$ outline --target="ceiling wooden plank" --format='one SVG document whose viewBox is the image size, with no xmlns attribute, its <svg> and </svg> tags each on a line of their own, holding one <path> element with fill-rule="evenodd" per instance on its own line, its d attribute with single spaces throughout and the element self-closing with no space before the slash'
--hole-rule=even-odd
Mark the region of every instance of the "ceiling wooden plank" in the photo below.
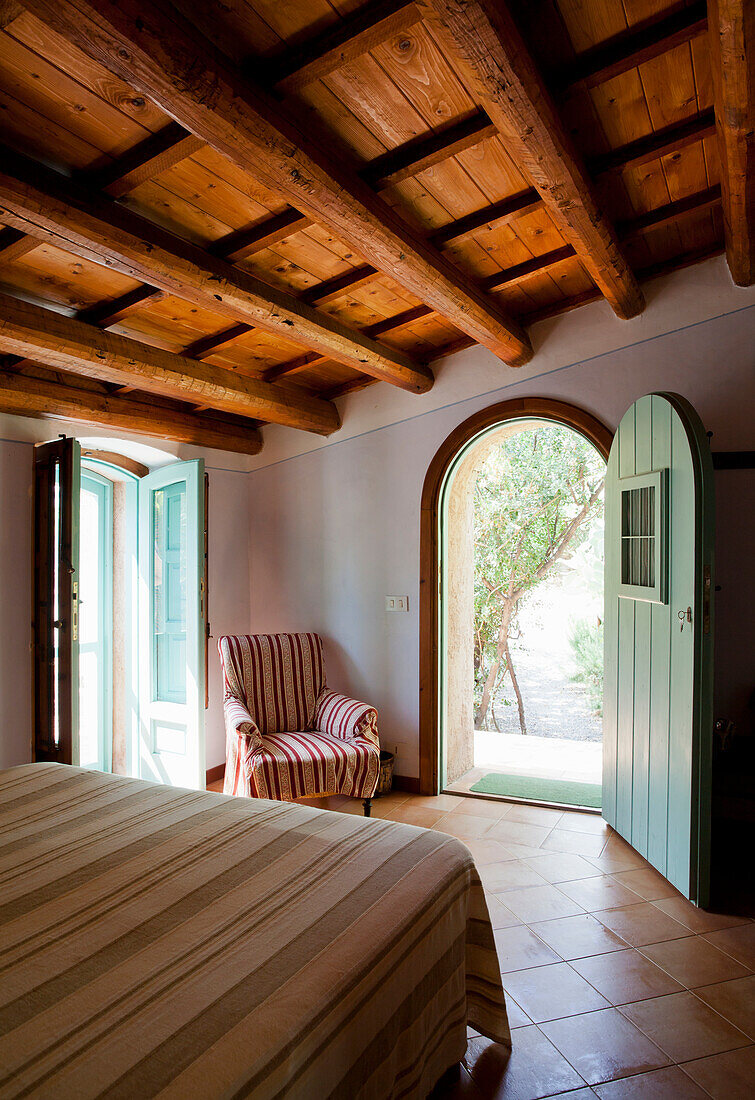
<svg viewBox="0 0 755 1100">
<path fill-rule="evenodd" d="M 462 6 L 454 0 L 428 0 L 434 13 L 433 25 L 449 50 L 458 54 L 459 66 L 474 93 L 504 137 L 509 152 L 532 181 L 565 239 L 572 246 L 596 284 L 619 317 L 631 318 L 644 308 L 643 294 L 621 250 L 613 228 L 601 212 L 580 159 L 505 3 L 488 0 L 470 0 Z"/>
<path fill-rule="evenodd" d="M 453 265 L 430 246 L 334 151 L 310 119 L 296 120 L 279 102 L 244 78 L 230 61 L 207 51 L 204 37 L 163 0 L 144 0 L 138 5 L 98 0 L 29 0 L 29 10 L 166 110 L 186 128 L 246 170 L 253 164 L 255 176 L 266 186 L 286 196 L 292 206 L 327 226 L 379 270 L 386 271 L 401 285 L 509 363 L 520 364 L 530 359 L 533 350 L 525 333 L 498 304 L 475 289 Z"/>
<path fill-rule="evenodd" d="M 185 358 L 100 329 L 83 322 L 5 295 L 0 295 L 0 350 L 78 374 L 245 416 L 258 418 L 326 435 L 340 427 L 337 410 L 327 402 L 299 391 L 239 376 L 228 370 Z"/>
<path fill-rule="evenodd" d="M 561 90 L 589 89 L 606 82 L 707 32 L 708 24 L 705 0 L 697 0 L 687 6 L 677 5 L 677 9 L 667 15 L 646 20 L 625 30 L 578 56 L 568 69 L 555 78 L 552 86 Z"/>
<path fill-rule="evenodd" d="M 424 392 L 432 386 L 432 372 L 403 353 L 383 346 L 280 289 L 269 285 L 154 224 L 101 195 L 87 191 L 59 173 L 8 149 L 0 159 L 0 218 L 7 223 L 87 259 L 112 268 L 179 297 L 320 352 L 361 371 L 372 374 L 414 392 Z"/>
<path fill-rule="evenodd" d="M 723 204 L 727 262 L 734 282 L 741 286 L 750 286 L 755 280 L 755 4 L 750 0 L 710 0 L 711 33 L 710 39 Z"/>
<path fill-rule="evenodd" d="M 271 80 L 278 92 L 289 94 L 318 79 L 322 79 L 334 71 L 356 59 L 394 35 L 404 32 L 422 20 L 422 15 L 416 3 L 405 0 L 379 0 L 362 6 L 355 13 L 290 53 L 277 66 Z"/>
<path fill-rule="evenodd" d="M 21 375 L 8 375 L 0 371 L 0 412 L 43 419 L 59 419 L 99 427 L 109 427 L 150 437 L 252 455 L 259 453 L 262 447 L 262 436 L 252 424 L 249 428 L 227 424 L 213 416 L 150 403 L 147 394 L 139 399 L 117 395 L 104 395 L 62 383 Z"/>
</svg>

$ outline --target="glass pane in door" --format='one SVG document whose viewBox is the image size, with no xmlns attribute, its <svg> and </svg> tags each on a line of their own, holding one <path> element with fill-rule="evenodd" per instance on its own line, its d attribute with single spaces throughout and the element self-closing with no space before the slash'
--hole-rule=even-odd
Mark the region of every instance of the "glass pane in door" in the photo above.
<svg viewBox="0 0 755 1100">
<path fill-rule="evenodd" d="M 152 515 L 154 556 L 153 561 L 153 624 L 154 698 L 159 701 L 186 703 L 186 651 L 187 551 L 187 515 L 186 482 L 177 483 L 154 490 Z"/>
</svg>

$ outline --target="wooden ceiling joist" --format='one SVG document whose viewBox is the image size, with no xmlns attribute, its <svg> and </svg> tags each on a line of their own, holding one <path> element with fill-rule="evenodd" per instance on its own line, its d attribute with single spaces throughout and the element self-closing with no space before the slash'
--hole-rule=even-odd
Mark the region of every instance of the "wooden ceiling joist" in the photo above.
<svg viewBox="0 0 755 1100">
<path fill-rule="evenodd" d="M 45 419 L 59 419 L 97 427 L 108 427 L 150 437 L 252 455 L 259 453 L 263 443 L 259 432 L 251 423 L 248 428 L 225 423 L 222 419 L 213 416 L 150 403 L 145 394 L 142 399 L 97 393 L 71 385 L 23 375 L 8 375 L 0 372 L 0 411 L 10 414 Z"/>
<path fill-rule="evenodd" d="M 715 120 L 713 110 L 709 109 L 698 113 L 689 119 L 682 122 L 670 125 L 590 160 L 587 164 L 592 175 L 596 176 L 623 171 L 628 168 L 635 168 L 673 153 L 701 141 L 715 133 Z"/>
<path fill-rule="evenodd" d="M 636 237 L 648 230 L 672 223 L 690 213 L 705 211 L 719 206 L 721 202 L 721 187 L 717 184 L 702 191 L 671 202 L 655 209 L 624 222 L 617 223 L 617 233 L 624 240 Z"/>
<path fill-rule="evenodd" d="M 90 193 L 54 171 L 7 149 L 0 160 L 0 219 L 13 226 L 96 263 L 103 264 L 171 294 L 318 351 L 335 360 L 417 393 L 427 391 L 433 383 L 431 371 L 401 352 L 387 348 L 292 296 L 238 269 L 98 194 Z"/>
<path fill-rule="evenodd" d="M 251 331 L 251 326 L 242 323 L 230 327 L 217 333 L 199 338 L 185 348 L 182 354 L 189 358 L 200 360 L 212 355 L 220 348 L 232 342 Z"/>
<path fill-rule="evenodd" d="M 755 4 L 750 0 L 710 0 L 711 33 L 710 39 L 722 191 L 727 263 L 734 281 L 738 286 L 748 286 L 755 282 Z"/>
<path fill-rule="evenodd" d="M 201 148 L 203 143 L 176 123 L 170 123 L 161 130 L 150 135 L 128 152 L 105 168 L 87 178 L 87 183 L 115 198 L 121 197 L 190 156 Z"/>
<path fill-rule="evenodd" d="M 632 318 L 644 309 L 644 299 L 638 283 L 624 257 L 611 224 L 600 211 L 585 170 L 506 4 L 497 0 L 471 0 L 463 5 L 454 0 L 428 0 L 433 10 L 435 28 L 449 50 L 457 53 L 466 82 L 502 135 L 508 151 L 529 176 L 566 241 L 572 246 L 592 278 L 619 317 Z"/>
<path fill-rule="evenodd" d="M 421 172 L 485 141 L 495 136 L 497 132 L 495 127 L 484 111 L 479 111 L 469 117 L 451 124 L 436 132 L 413 139 L 369 162 L 361 174 L 366 181 L 379 190 L 417 175 Z"/>
<path fill-rule="evenodd" d="M 213 254 L 234 262 L 261 251 L 312 225 L 312 220 L 293 208 L 288 209 L 247 228 L 239 229 L 215 242 L 207 249 Z"/>
<path fill-rule="evenodd" d="M 475 290 L 451 263 L 433 249 L 333 151 L 315 127 L 298 121 L 268 94 L 253 86 L 229 60 L 208 52 L 203 36 L 163 0 L 143 0 L 138 7 L 106 0 L 29 0 L 28 6 L 34 14 L 152 100 L 196 136 L 246 170 L 251 169 L 264 185 L 285 196 L 293 208 L 328 226 L 378 270 L 384 271 L 454 324 L 511 364 L 525 363 L 533 352 L 525 333 L 496 302 Z"/>
<path fill-rule="evenodd" d="M 650 19 L 627 29 L 579 56 L 572 65 L 552 83 L 560 90 L 589 89 L 606 82 L 707 32 L 708 26 L 706 3 L 702 0 L 685 5 L 680 4 L 670 14 Z"/>
<path fill-rule="evenodd" d="M 188 359 L 94 327 L 83 322 L 5 295 L 0 295 L 0 350 L 75 373 L 240 415 L 265 420 L 327 435 L 339 428 L 338 411 L 328 402 L 297 390 L 239 376 L 226 369 Z"/>
<path fill-rule="evenodd" d="M 142 308 L 148 303 L 159 301 L 165 297 L 165 292 L 160 289 L 144 285 L 136 288 L 121 295 L 115 299 L 100 302 L 82 311 L 78 318 L 104 329 L 115 326 L 126 317 Z"/>
<path fill-rule="evenodd" d="M 9 263 L 21 258 L 26 255 L 39 245 L 39 241 L 21 231 L 11 228 L 4 228 L 0 233 L 0 262 Z"/>
<path fill-rule="evenodd" d="M 417 3 L 404 0 L 376 0 L 376 2 L 364 5 L 353 14 L 316 37 L 297 50 L 291 52 L 275 67 L 271 82 L 278 93 L 289 94 L 316 80 L 321 79 L 379 45 L 392 36 L 408 30 L 422 20 L 422 14 Z"/>
</svg>

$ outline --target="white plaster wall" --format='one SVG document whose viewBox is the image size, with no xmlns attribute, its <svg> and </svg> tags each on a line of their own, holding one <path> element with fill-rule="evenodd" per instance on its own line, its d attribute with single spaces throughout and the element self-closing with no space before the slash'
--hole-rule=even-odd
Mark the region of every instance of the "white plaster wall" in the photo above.
<svg viewBox="0 0 755 1100">
<path fill-rule="evenodd" d="M 490 386 L 490 355 L 479 348 L 450 359 L 445 370 L 457 372 L 445 388 L 451 399 L 447 405 L 404 415 L 408 409 L 422 410 L 424 400 L 388 393 L 379 415 L 373 407 L 379 389 L 364 391 L 370 405 L 349 416 L 340 435 L 310 445 L 308 453 L 287 455 L 308 443 L 273 430 L 250 478 L 251 627 L 255 630 L 315 629 L 325 635 L 329 684 L 372 702 L 380 709 L 381 738 L 388 747 L 400 744 L 399 774 L 418 776 L 418 615 L 419 509 L 423 481 L 432 456 L 449 433 L 472 413 L 497 401 L 520 396 L 545 396 L 579 404 L 615 428 L 626 408 L 641 395 L 656 390 L 676 391 L 692 401 L 713 436 L 713 450 L 755 450 L 755 294 L 720 285 L 721 269 L 707 272 L 715 293 L 704 295 L 705 274 L 696 269 L 698 309 L 694 310 L 685 284 L 677 300 L 664 303 L 665 330 L 626 344 L 628 332 L 648 332 L 649 328 L 605 319 L 603 305 L 593 325 L 586 309 L 563 318 L 567 345 L 578 327 L 583 348 L 609 345 L 606 352 L 543 372 L 503 372 L 507 384 L 494 391 Z M 736 572 L 751 567 L 751 547 L 743 546 L 719 583 L 736 585 Z M 409 614 L 384 612 L 384 594 L 409 594 Z M 453 396 L 469 384 L 469 372 L 485 390 L 458 400 Z M 712 296 L 720 315 L 704 321 L 692 320 L 709 309 Z M 375 425 L 347 439 L 355 420 Z M 625 346 L 611 348 L 617 330 L 624 331 Z M 384 423 L 393 406 L 398 423 Z M 426 397 L 438 396 L 440 382 Z"/>
<path fill-rule="evenodd" d="M 32 523 L 31 500 L 33 448 L 30 444 L 2 439 L 0 443 L 0 769 L 31 760 L 31 586 L 32 582 L 31 535 Z"/>
</svg>

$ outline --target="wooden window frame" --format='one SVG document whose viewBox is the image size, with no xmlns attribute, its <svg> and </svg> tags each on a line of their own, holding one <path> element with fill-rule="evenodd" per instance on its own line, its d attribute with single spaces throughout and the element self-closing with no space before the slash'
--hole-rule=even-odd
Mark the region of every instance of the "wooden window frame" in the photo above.
<svg viewBox="0 0 755 1100">
<path fill-rule="evenodd" d="M 512 421 L 538 419 L 570 427 L 584 436 L 607 462 L 613 435 L 608 427 L 586 410 L 554 399 L 532 397 L 499 402 L 474 414 L 454 429 L 441 445 L 431 462 L 424 482 L 421 501 L 420 530 L 419 655 L 419 746 L 420 766 L 419 789 L 422 795 L 436 795 L 439 791 L 439 749 L 440 689 L 438 672 L 440 659 L 440 511 L 446 479 L 458 455 L 483 433 Z"/>
</svg>

